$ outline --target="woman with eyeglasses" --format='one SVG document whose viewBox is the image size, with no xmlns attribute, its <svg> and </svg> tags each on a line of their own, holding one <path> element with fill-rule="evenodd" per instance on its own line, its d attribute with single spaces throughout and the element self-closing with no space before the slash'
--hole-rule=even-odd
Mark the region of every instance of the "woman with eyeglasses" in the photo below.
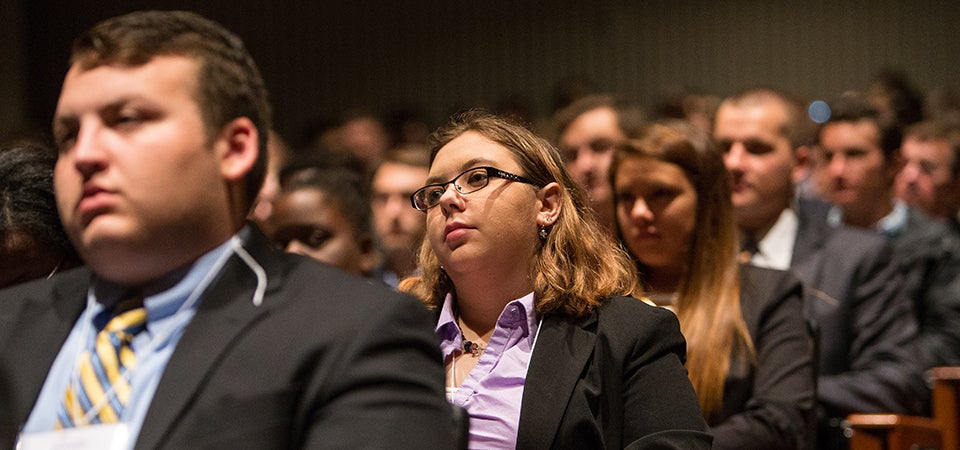
<svg viewBox="0 0 960 450">
<path fill-rule="evenodd" d="M 426 213 L 427 231 L 420 255 L 421 276 L 404 280 L 400 288 L 418 296 L 437 313 L 437 330 L 446 364 L 448 399 L 469 411 L 470 448 L 626 448 L 691 449 L 710 448 L 710 438 L 683 365 L 685 345 L 675 316 L 630 296 L 641 294 L 631 260 L 607 236 L 586 205 L 585 195 L 564 169 L 558 153 L 548 142 L 522 127 L 483 112 L 469 112 L 456 117 L 433 134 L 428 184 L 412 195 L 413 206 Z"/>
<path fill-rule="evenodd" d="M 635 260 L 644 286 L 655 303 L 677 312 L 687 344 L 687 370 L 714 438 L 714 449 L 770 450 L 801 449 L 811 447 L 815 401 L 815 376 L 812 359 L 812 340 L 803 314 L 800 282 L 787 272 L 738 264 L 738 240 L 728 178 L 721 154 L 706 136 L 687 122 L 673 121 L 652 125 L 616 148 L 611 170 L 618 235 Z"/>
</svg>

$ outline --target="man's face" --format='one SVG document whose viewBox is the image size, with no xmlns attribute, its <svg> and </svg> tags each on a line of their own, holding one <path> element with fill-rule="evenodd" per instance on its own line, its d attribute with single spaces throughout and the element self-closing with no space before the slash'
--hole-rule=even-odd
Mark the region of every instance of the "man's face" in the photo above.
<svg viewBox="0 0 960 450">
<path fill-rule="evenodd" d="M 941 139 L 920 140 L 915 137 L 909 136 L 904 139 L 901 150 L 903 166 L 895 179 L 896 195 L 911 206 L 916 207 L 935 217 L 955 218 L 957 211 L 960 183 L 953 173 L 954 155 L 947 140 Z"/>
<path fill-rule="evenodd" d="M 604 107 L 588 111 L 572 121 L 559 137 L 559 148 L 567 169 L 572 177 L 585 189 L 591 202 L 603 219 L 612 223 L 613 211 L 612 190 L 608 181 L 608 172 L 611 162 L 615 145 L 627 138 L 619 126 L 616 112 L 609 108 Z"/>
<path fill-rule="evenodd" d="M 880 131 L 875 122 L 865 120 L 854 122 L 836 122 L 826 124 L 821 130 L 819 136 L 820 145 L 814 150 L 813 178 L 817 191 L 828 201 L 847 211 L 872 209 L 871 205 L 888 195 L 894 172 L 892 164 L 888 164 L 880 146 Z M 883 208 L 889 208 L 889 204 L 876 206 Z"/>
<path fill-rule="evenodd" d="M 375 230 L 382 249 L 389 254 L 415 253 L 422 241 L 426 226 L 425 215 L 411 206 L 410 197 L 415 191 L 424 185 L 428 174 L 428 169 L 394 162 L 384 162 L 377 170 L 372 181 L 372 211 Z"/>
<path fill-rule="evenodd" d="M 793 196 L 792 174 L 796 166 L 796 159 L 790 141 L 781 131 L 788 116 L 782 106 L 772 102 L 745 105 L 722 104 L 717 113 L 713 137 L 724 154 L 724 161 L 731 177 L 732 202 L 737 212 L 738 225 L 749 230 L 757 230 L 768 227 L 776 221 L 782 211 L 788 207 Z"/>
<path fill-rule="evenodd" d="M 83 257 L 100 276 L 122 283 L 144 283 L 185 264 L 224 241 L 232 232 L 226 183 L 221 175 L 221 156 L 227 153 L 228 140 L 220 137 L 208 140 L 200 110 L 195 98 L 198 64 L 192 59 L 180 56 L 159 56 L 138 67 L 103 65 L 86 70 L 74 65 L 66 76 L 54 118 L 54 133 L 61 154 L 55 168 L 55 186 L 58 208 L 67 232 Z"/>
</svg>

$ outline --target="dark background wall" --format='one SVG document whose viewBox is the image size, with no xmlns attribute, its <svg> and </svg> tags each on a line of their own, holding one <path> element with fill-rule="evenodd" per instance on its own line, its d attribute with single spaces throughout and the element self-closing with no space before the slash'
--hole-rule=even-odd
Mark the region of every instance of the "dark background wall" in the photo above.
<svg viewBox="0 0 960 450">
<path fill-rule="evenodd" d="M 602 90 L 618 93 L 649 107 L 668 87 L 684 86 L 719 95 L 760 84 L 782 88 L 807 98 L 828 98 L 846 89 L 863 89 L 880 67 L 900 67 L 923 92 L 939 86 L 960 86 L 957 73 L 960 50 L 960 10 L 954 1 L 754 1 L 668 0 L 591 2 L 579 0 L 532 1 L 374 0 L 276 1 L 208 0 L 204 2 L 165 0 L 101 0 L 97 1 L 5 0 L 0 9 L 0 97 L 0 136 L 5 137 L 32 129 L 46 130 L 66 67 L 69 43 L 77 33 L 106 17 L 142 8 L 194 10 L 219 21 L 242 36 L 261 67 L 272 94 L 279 132 L 295 141 L 312 121 L 358 105 L 384 112 L 406 105 L 421 108 L 436 125 L 447 113 L 464 106 L 495 107 L 498 101 L 511 93 L 525 98 L 535 115 L 549 114 L 551 93 L 560 81 L 573 75 L 589 78 Z"/>
</svg>

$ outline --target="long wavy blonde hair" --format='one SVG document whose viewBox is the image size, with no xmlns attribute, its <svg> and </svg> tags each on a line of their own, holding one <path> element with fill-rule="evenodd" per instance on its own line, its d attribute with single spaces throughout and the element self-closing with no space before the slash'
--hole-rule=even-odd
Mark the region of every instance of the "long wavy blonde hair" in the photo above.
<svg viewBox="0 0 960 450">
<path fill-rule="evenodd" d="M 538 244 L 532 275 L 537 313 L 542 316 L 551 312 L 573 318 L 585 317 L 607 297 L 618 295 L 639 297 L 642 293 L 631 258 L 604 231 L 588 205 L 585 193 L 566 171 L 558 152 L 550 143 L 522 126 L 482 111 L 472 110 L 457 115 L 430 136 L 431 163 L 440 149 L 455 138 L 468 131 L 474 131 L 507 149 L 521 166 L 522 175 L 542 186 L 554 181 L 560 185 L 561 208 L 556 222 L 549 226 L 547 238 Z M 442 268 L 428 240 L 424 238 L 419 255 L 420 276 L 408 278 L 401 282 L 400 289 L 419 297 L 431 310 L 441 305 L 447 293 L 454 292 L 455 286 Z"/>
<path fill-rule="evenodd" d="M 624 160 L 634 158 L 651 158 L 679 166 L 694 187 L 697 197 L 696 216 L 684 273 L 679 284 L 676 307 L 682 330 L 688 345 L 686 366 L 705 418 L 710 422 L 722 407 L 724 384 L 731 367 L 731 355 L 735 355 L 738 362 L 755 365 L 755 348 L 741 313 L 739 266 L 737 256 L 739 243 L 728 177 L 721 154 L 703 133 L 683 121 L 668 121 L 650 125 L 638 135 L 617 147 L 611 167 L 611 183 L 616 183 L 617 171 Z M 634 256 L 641 278 L 646 271 L 645 266 Z M 617 233 L 623 241 L 618 220 Z"/>
</svg>

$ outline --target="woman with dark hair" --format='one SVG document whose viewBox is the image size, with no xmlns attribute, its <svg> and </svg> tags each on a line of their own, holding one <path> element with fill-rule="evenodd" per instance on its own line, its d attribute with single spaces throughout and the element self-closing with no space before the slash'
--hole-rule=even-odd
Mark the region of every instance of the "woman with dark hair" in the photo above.
<svg viewBox="0 0 960 450">
<path fill-rule="evenodd" d="M 587 206 L 585 194 L 569 176 L 555 147 L 526 129 L 490 114 L 469 112 L 459 116 L 433 134 L 428 184 L 412 195 L 413 206 L 426 213 L 427 231 L 420 255 L 421 276 L 404 280 L 400 288 L 418 296 L 438 314 L 437 330 L 446 364 L 448 399 L 469 411 L 470 448 L 637 448 L 686 449 L 709 448 L 710 438 L 683 367 L 685 346 L 675 316 L 630 296 L 641 294 L 630 258 L 609 239 Z"/>
<path fill-rule="evenodd" d="M 58 156 L 53 149 L 38 142 L 16 141 L 0 146 L 0 288 L 37 278 L 53 276 L 57 272 L 79 265 L 80 261 L 63 229 L 56 206 L 53 190 L 53 169 Z"/>
<path fill-rule="evenodd" d="M 629 250 L 639 270 L 641 280 L 654 302 L 676 312 L 688 345 L 687 370 L 714 438 L 714 449 L 798 449 L 810 447 L 815 397 L 815 377 L 812 359 L 812 340 L 803 314 L 800 283 L 789 273 L 738 264 L 738 238 L 727 173 L 721 155 L 704 134 L 685 122 L 673 121 L 652 125 L 617 148 L 611 168 L 619 238 Z"/>
</svg>

